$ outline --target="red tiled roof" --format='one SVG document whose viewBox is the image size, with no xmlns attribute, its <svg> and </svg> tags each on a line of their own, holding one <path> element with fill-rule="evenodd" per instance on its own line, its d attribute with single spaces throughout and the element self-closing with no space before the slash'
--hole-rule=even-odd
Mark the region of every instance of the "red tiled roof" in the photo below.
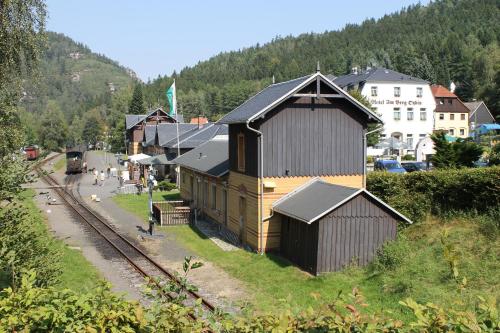
<svg viewBox="0 0 500 333">
<path fill-rule="evenodd" d="M 450 91 L 448 89 L 441 85 L 432 85 L 431 88 L 432 93 L 434 97 L 448 97 L 457 98 L 457 96 Z"/>
<path fill-rule="evenodd" d="M 208 123 L 208 119 L 205 117 L 194 117 L 196 118 L 192 118 L 191 117 L 190 124 L 206 124 Z"/>
</svg>

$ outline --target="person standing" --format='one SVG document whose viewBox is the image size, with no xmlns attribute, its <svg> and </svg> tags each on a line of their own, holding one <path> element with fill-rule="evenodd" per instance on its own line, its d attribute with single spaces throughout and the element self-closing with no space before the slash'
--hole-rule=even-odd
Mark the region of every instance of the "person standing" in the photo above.
<svg viewBox="0 0 500 333">
<path fill-rule="evenodd" d="M 97 185 L 98 183 L 98 173 L 97 169 L 94 168 L 93 172 L 94 178 L 94 185 Z"/>
<path fill-rule="evenodd" d="M 109 164 L 108 166 L 107 171 L 107 178 L 111 177 L 110 176 L 110 172 L 111 168 Z"/>
<path fill-rule="evenodd" d="M 105 178 L 105 174 L 103 170 L 101 170 L 100 177 L 100 182 L 101 180 L 100 186 L 104 186 L 103 185 Z"/>
</svg>

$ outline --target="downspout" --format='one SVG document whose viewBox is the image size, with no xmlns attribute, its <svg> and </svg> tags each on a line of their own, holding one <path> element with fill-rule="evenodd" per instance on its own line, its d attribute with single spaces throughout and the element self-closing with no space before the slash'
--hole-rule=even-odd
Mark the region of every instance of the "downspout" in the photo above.
<svg viewBox="0 0 500 333">
<path fill-rule="evenodd" d="M 263 237 L 263 226 L 264 222 L 263 211 L 264 213 L 263 204 L 263 195 L 264 191 L 263 176 L 263 165 L 264 167 L 263 158 L 263 133 L 249 126 L 249 121 L 246 122 L 246 127 L 251 131 L 255 133 L 259 136 L 260 152 L 260 164 L 259 169 L 260 187 L 260 222 L 261 226 L 260 239 L 261 248 L 260 253 L 262 255 L 264 254 Z"/>
<path fill-rule="evenodd" d="M 368 132 L 365 131 L 364 135 L 363 136 L 363 145 L 364 149 L 363 156 L 363 188 L 366 188 L 366 184 L 367 166 L 367 135 L 379 131 L 383 129 L 383 126 L 382 126 Z"/>
</svg>

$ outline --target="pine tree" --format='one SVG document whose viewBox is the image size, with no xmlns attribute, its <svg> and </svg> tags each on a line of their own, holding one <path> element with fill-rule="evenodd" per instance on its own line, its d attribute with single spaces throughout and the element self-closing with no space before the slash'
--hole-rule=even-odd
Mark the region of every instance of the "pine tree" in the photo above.
<svg viewBox="0 0 500 333">
<path fill-rule="evenodd" d="M 129 105 L 129 113 L 132 114 L 144 114 L 146 113 L 146 109 L 144 105 L 143 97 L 142 88 L 141 84 L 137 84 L 135 87 L 133 94 L 132 99 Z"/>
</svg>

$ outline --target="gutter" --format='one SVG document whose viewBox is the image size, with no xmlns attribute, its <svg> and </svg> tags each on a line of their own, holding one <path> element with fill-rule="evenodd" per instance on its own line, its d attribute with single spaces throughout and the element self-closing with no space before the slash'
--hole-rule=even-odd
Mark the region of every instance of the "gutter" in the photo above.
<svg viewBox="0 0 500 333">
<path fill-rule="evenodd" d="M 367 135 L 379 131 L 383 129 L 383 125 L 371 131 L 367 132 L 365 131 L 364 135 L 363 136 L 363 145 L 364 149 L 363 156 L 363 189 L 367 188 L 366 187 L 367 164 Z"/>
<path fill-rule="evenodd" d="M 263 228 L 264 222 L 263 211 L 264 213 L 263 204 L 263 195 L 264 191 L 263 176 L 263 164 L 264 166 L 263 159 L 263 133 L 249 126 L 249 124 L 250 120 L 247 120 L 246 125 L 247 129 L 255 133 L 259 136 L 260 152 L 260 169 L 259 173 L 260 183 L 260 222 L 261 226 L 260 239 L 261 249 L 260 254 L 262 255 L 264 254 L 263 237 Z"/>
</svg>

